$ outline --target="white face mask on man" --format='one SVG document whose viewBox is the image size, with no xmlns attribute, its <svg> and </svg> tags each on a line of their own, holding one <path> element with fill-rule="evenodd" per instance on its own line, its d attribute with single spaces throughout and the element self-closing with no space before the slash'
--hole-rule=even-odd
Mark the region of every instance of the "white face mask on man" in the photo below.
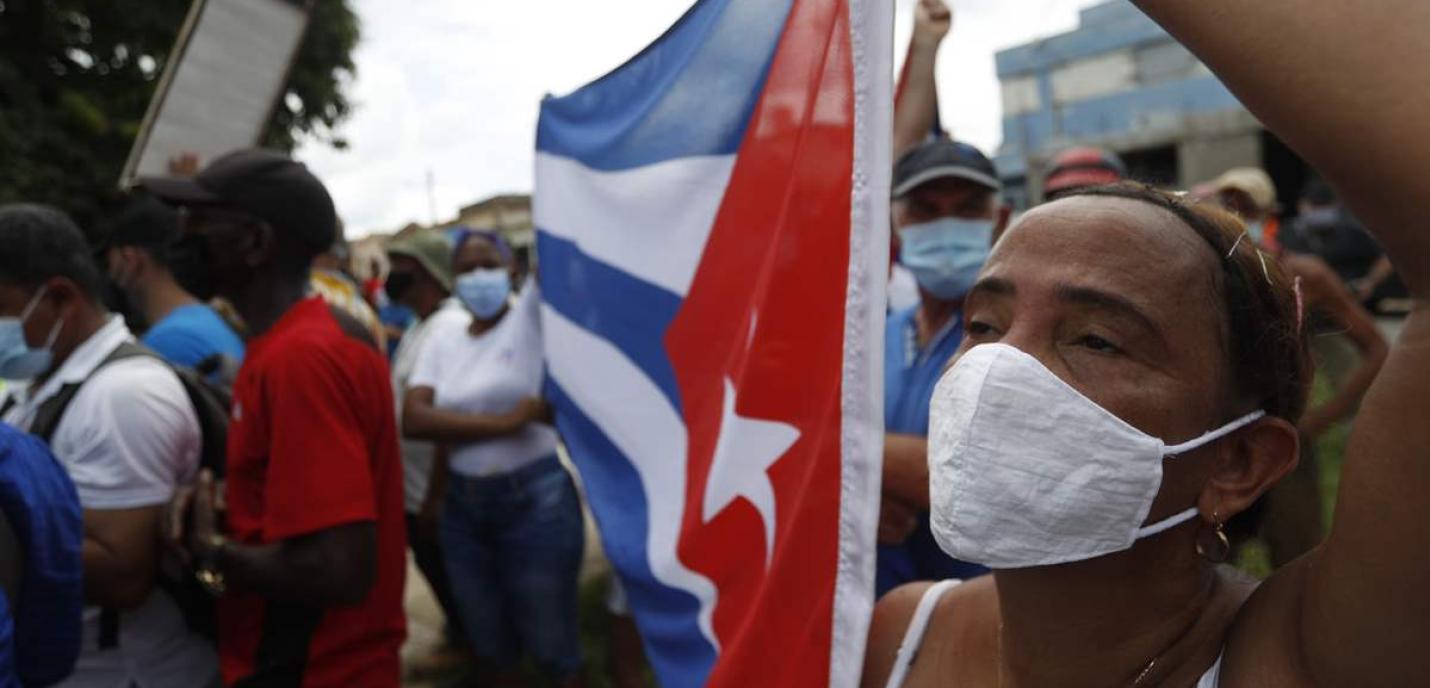
<svg viewBox="0 0 1430 688">
<path fill-rule="evenodd" d="M 1163 458 L 1183 454 L 1225 436 L 1265 416 L 1263 410 L 1252 413 L 1188 442 L 1171 446 L 1136 429 L 1062 381 L 1034 357 L 1010 345 L 993 343 L 970 348 L 936 385 L 932 398 L 928 455 L 930 475 L 931 532 L 942 549 L 955 558 L 1003 570 L 1081 561 L 1130 549 L 1137 539 L 1160 533 L 1198 516 L 1194 506 L 1153 524 L 1143 526 L 1161 484 Z"/>
</svg>

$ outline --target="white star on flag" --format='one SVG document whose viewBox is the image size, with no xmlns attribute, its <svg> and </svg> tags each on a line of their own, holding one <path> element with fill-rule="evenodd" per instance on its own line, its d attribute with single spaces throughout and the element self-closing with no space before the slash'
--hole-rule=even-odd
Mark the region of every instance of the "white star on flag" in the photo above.
<svg viewBox="0 0 1430 688">
<path fill-rule="evenodd" d="M 743 497 L 758 511 L 764 524 L 766 552 L 765 565 L 769 566 L 774 546 L 776 518 L 776 502 L 772 484 L 767 472 L 797 440 L 800 433 L 794 426 L 780 422 L 743 417 L 736 413 L 736 389 L 732 381 L 726 378 L 722 420 L 706 486 L 703 508 L 704 519 L 707 523 L 737 499 Z"/>
</svg>

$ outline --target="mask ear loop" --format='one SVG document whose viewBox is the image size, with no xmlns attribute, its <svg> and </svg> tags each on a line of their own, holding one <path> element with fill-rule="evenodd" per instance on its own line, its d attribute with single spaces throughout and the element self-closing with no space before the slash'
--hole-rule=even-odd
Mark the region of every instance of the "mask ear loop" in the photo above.
<svg viewBox="0 0 1430 688">
<path fill-rule="evenodd" d="M 30 300 L 20 315 L 20 320 L 22 323 L 28 320 L 29 317 L 47 292 L 49 286 L 43 285 Z"/>
<path fill-rule="evenodd" d="M 1195 449 L 1222 437 L 1226 436 L 1266 416 L 1266 411 L 1258 410 L 1239 418 L 1215 430 L 1210 431 L 1192 440 L 1172 446 L 1164 446 L 1163 453 L 1164 457 L 1174 457 Z"/>
<path fill-rule="evenodd" d="M 53 326 L 47 338 L 44 348 L 48 350 L 52 348 L 64 324 L 64 317 L 59 317 Z"/>
</svg>

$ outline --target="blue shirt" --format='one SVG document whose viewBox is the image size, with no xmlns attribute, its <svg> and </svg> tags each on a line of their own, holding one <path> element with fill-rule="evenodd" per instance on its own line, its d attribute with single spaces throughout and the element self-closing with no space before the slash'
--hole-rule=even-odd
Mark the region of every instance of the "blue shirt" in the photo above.
<svg viewBox="0 0 1430 688">
<path fill-rule="evenodd" d="M 886 433 L 927 436 L 932 393 L 946 366 L 960 345 L 963 335 L 961 313 L 957 314 L 920 349 L 917 342 L 916 307 L 889 314 L 886 325 L 884 421 Z M 879 545 L 875 592 L 880 596 L 901 584 L 918 580 L 966 579 L 986 572 L 984 568 L 956 560 L 944 554 L 932 537 L 926 513 L 912 535 L 901 545 Z"/>
<path fill-rule="evenodd" d="M 917 307 L 889 314 L 886 326 L 885 359 L 885 390 L 884 419 L 886 432 L 924 436 L 928 435 L 930 403 L 933 390 L 948 362 L 959 347 L 963 334 L 960 314 L 956 314 L 939 332 L 935 333 L 926 347 L 918 349 L 916 315 Z"/>
<path fill-rule="evenodd" d="M 399 303 L 388 303 L 380 308 L 378 312 L 379 321 L 384 325 L 395 327 L 404 334 L 409 330 L 416 320 L 416 314 L 411 308 Z M 403 335 L 395 336 L 389 335 L 387 342 L 387 355 L 389 359 L 394 357 Z"/>
<path fill-rule="evenodd" d="M 0 422 L 0 506 L 23 551 L 22 581 L 18 599 L 5 599 L 0 606 L 0 686 L 20 685 L 49 685 L 70 674 L 80 649 L 83 600 L 83 573 L 80 555 L 83 533 L 82 514 L 77 493 L 66 472 L 42 441 Z"/>
<path fill-rule="evenodd" d="M 192 368 L 213 355 L 221 354 L 241 363 L 244 355 L 244 343 L 228 324 L 210 306 L 195 303 L 179 307 L 151 327 L 142 338 L 142 342 L 172 364 Z"/>
</svg>

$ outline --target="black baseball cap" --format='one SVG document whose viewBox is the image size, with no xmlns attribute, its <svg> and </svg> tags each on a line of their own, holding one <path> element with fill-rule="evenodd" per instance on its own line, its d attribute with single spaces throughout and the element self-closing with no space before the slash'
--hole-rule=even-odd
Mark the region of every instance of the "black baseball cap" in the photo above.
<svg viewBox="0 0 1430 688">
<path fill-rule="evenodd" d="M 939 138 L 922 144 L 901 156 L 895 164 L 893 175 L 893 194 L 895 198 L 901 197 L 920 185 L 932 180 L 944 178 L 960 178 L 984 186 L 993 191 L 1001 191 L 1002 187 L 995 167 L 991 160 L 975 147 L 969 144 L 945 138 Z"/>
<path fill-rule="evenodd" d="M 147 194 L 140 194 L 135 196 L 108 227 L 100 246 L 100 250 L 116 247 L 137 247 L 151 249 L 172 246 L 179 238 L 178 216 L 173 208 Z"/>
<path fill-rule="evenodd" d="M 314 249 L 328 249 L 337 237 L 337 215 L 332 199 L 323 184 L 302 164 L 279 152 L 263 149 L 246 149 L 228 153 L 215 159 L 194 177 L 142 177 L 138 184 L 155 196 L 173 205 L 202 207 L 214 206 L 238 210 L 264 221 L 279 231 L 289 233 Z"/>
</svg>

